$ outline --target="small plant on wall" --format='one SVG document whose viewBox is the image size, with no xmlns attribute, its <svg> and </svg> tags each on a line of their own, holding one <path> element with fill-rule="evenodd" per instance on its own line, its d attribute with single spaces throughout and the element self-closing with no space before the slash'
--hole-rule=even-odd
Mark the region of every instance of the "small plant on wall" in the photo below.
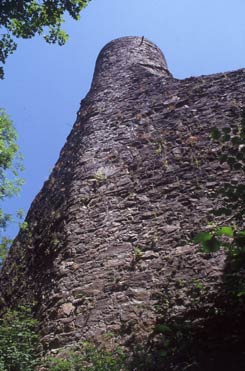
<svg viewBox="0 0 245 371">
<path fill-rule="evenodd" d="M 244 174 L 245 168 L 245 108 L 242 113 L 241 123 L 227 127 L 220 130 L 217 128 L 213 128 L 211 134 L 212 138 L 219 146 L 218 156 L 220 164 L 226 164 L 230 171 L 230 180 L 225 183 L 218 190 L 216 194 L 222 201 L 222 206 L 217 208 L 213 209 L 211 213 L 214 220 L 208 231 L 202 231 L 195 237 L 194 242 L 201 245 L 202 251 L 207 253 L 211 253 L 216 251 L 223 247 L 229 252 L 232 257 L 245 256 L 245 231 L 243 227 L 245 211 L 245 184 L 233 175 L 240 174 Z M 218 218 L 222 216 L 225 221 L 220 223 Z"/>
</svg>

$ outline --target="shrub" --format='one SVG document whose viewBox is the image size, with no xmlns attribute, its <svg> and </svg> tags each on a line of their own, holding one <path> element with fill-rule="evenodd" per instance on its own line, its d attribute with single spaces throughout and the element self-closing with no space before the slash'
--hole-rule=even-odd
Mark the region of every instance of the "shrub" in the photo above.
<svg viewBox="0 0 245 371">
<path fill-rule="evenodd" d="M 38 336 L 36 332 L 37 321 L 33 319 L 30 308 L 22 306 L 14 310 L 8 310 L 0 320 L 0 371 L 34 371 L 37 361 L 37 357 L 36 350 L 38 342 Z"/>
<path fill-rule="evenodd" d="M 93 344 L 89 342 L 82 342 L 76 347 L 64 350 L 63 350 L 55 357 L 47 357 L 43 365 L 45 371 L 113 371 L 126 371 L 125 364 L 125 355 L 121 348 L 116 348 L 112 351 L 109 351 L 104 348 L 100 348 Z"/>
</svg>

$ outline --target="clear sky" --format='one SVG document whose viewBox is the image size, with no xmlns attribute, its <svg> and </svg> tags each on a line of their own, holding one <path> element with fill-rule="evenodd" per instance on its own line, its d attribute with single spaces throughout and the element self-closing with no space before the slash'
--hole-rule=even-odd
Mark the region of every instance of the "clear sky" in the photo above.
<svg viewBox="0 0 245 371">
<path fill-rule="evenodd" d="M 70 38 L 66 45 L 62 47 L 47 44 L 39 37 L 29 40 L 19 40 L 17 51 L 7 61 L 5 71 L 5 80 L 0 82 L 0 107 L 5 108 L 14 123 L 19 135 L 18 143 L 24 156 L 25 171 L 23 175 L 26 181 L 20 196 L 5 203 L 5 211 L 21 208 L 27 211 L 32 201 L 49 175 L 56 161 L 75 120 L 80 101 L 86 94 L 89 89 L 97 56 L 101 48 L 112 39 L 123 36 L 145 36 L 159 46 L 166 57 L 170 71 L 178 78 L 229 71 L 245 67 L 245 0 L 93 0 L 82 13 L 80 21 L 76 22 L 68 18 L 63 28 L 69 33 Z M 17 230 L 12 227 L 8 233 L 14 234 Z"/>
</svg>

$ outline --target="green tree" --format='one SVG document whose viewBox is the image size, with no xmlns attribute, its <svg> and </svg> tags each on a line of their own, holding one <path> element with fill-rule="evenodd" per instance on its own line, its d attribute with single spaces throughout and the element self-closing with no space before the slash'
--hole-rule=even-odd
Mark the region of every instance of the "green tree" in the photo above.
<svg viewBox="0 0 245 371">
<path fill-rule="evenodd" d="M 57 43 L 62 46 L 68 39 L 68 35 L 61 28 L 61 26 L 64 21 L 64 14 L 67 13 L 75 20 L 79 19 L 81 10 L 87 5 L 90 0 L 6 0 L 0 0 L 0 27 L 1 31 L 0 38 L 0 63 L 5 64 L 7 57 L 15 51 L 17 46 L 16 38 L 31 38 L 38 34 L 43 36 L 48 43 Z M 4 78 L 3 66 L 0 66 L 0 78 Z"/>
<path fill-rule="evenodd" d="M 22 164 L 22 160 L 17 143 L 16 144 L 17 136 L 16 131 L 14 127 L 12 122 L 7 115 L 4 110 L 0 110 L 0 203 L 3 203 L 4 200 L 17 194 L 20 190 L 24 180 L 19 177 L 20 172 L 23 170 Z M 7 225 L 12 219 L 11 215 L 4 212 L 1 206 L 0 208 L 0 236 L 1 236 Z M 10 244 L 11 240 L 5 237 L 2 237 L 0 247 L 0 265 L 6 255 L 9 244 Z"/>
</svg>

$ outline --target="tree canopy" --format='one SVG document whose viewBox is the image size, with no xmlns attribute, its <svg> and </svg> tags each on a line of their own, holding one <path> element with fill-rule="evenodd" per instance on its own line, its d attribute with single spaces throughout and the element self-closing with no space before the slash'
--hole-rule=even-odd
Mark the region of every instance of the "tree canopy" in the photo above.
<svg viewBox="0 0 245 371">
<path fill-rule="evenodd" d="M 62 46 L 67 41 L 68 37 L 67 33 L 61 29 L 61 26 L 64 21 L 64 15 L 69 14 L 73 19 L 78 20 L 80 16 L 80 11 L 87 5 L 90 0 L 5 0 L 1 0 L 0 5 L 0 64 L 5 64 L 7 57 L 15 51 L 17 47 L 16 38 L 23 38 L 25 39 L 34 37 L 36 35 L 43 35 L 44 39 L 49 43 L 57 43 Z M 0 66 L 0 78 L 4 78 L 4 73 L 3 66 Z"/>
</svg>

